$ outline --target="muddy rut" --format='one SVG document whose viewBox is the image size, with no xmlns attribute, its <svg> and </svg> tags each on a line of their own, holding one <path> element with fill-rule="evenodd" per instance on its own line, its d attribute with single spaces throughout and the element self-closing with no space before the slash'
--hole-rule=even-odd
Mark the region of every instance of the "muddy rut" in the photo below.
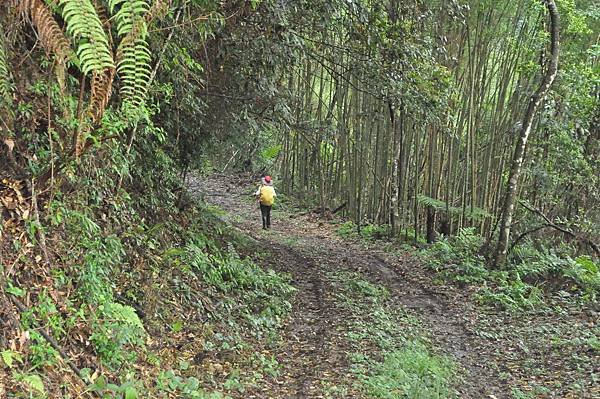
<svg viewBox="0 0 600 399">
<path fill-rule="evenodd" d="M 228 212 L 227 220 L 244 233 L 255 239 L 258 248 L 269 253 L 268 266 L 291 275 L 293 285 L 298 289 L 293 302 L 293 310 L 283 333 L 282 344 L 276 356 L 282 368 L 280 376 L 264 382 L 258 392 L 246 392 L 244 398 L 322 398 L 335 397 L 354 398 L 363 397 L 358 392 L 346 391 L 342 397 L 327 392 L 327 387 L 343 384 L 352 386 L 352 375 L 346 355 L 347 349 L 344 326 L 351 314 L 345 314 L 334 304 L 335 292 L 327 277 L 327 273 L 343 271 L 359 271 L 371 280 L 387 287 L 396 306 L 412 311 L 422 321 L 432 343 L 440 352 L 452 358 L 460 367 L 462 375 L 456 386 L 459 398 L 509 398 L 508 388 L 497 377 L 497 371 L 488 365 L 494 364 L 491 353 L 496 349 L 490 340 L 475 335 L 471 328 L 475 313 L 458 290 L 433 284 L 431 273 L 422 267 L 409 255 L 393 255 L 377 250 L 366 249 L 358 243 L 347 242 L 335 236 L 334 227 L 308 215 L 298 215 L 276 212 L 273 216 L 273 228 L 269 231 L 260 230 L 260 214 L 251 200 L 252 187 L 248 180 L 223 176 L 214 176 L 210 178 L 190 180 L 190 189 L 204 196 L 207 201 L 221 207 Z"/>
</svg>

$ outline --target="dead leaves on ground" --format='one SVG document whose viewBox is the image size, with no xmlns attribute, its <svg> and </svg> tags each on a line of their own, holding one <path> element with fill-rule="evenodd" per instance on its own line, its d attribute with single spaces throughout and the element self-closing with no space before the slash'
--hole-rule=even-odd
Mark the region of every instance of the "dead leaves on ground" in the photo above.
<svg viewBox="0 0 600 399">
<path fill-rule="evenodd" d="M 15 236 L 22 232 L 23 222 L 29 219 L 31 215 L 31 205 L 26 196 L 25 191 L 25 185 L 22 181 L 16 180 L 12 180 L 4 178 L 0 183 L 0 214 L 2 217 L 2 225 L 0 229 L 0 240 L 5 234 L 10 233 Z"/>
</svg>

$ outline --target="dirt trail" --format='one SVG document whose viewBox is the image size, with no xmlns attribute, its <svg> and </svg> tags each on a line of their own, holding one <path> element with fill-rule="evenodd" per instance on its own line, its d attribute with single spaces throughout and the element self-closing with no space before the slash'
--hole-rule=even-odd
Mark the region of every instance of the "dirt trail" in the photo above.
<svg viewBox="0 0 600 399">
<path fill-rule="evenodd" d="M 315 398 L 338 397 L 324 394 L 326 387 L 346 382 L 351 386 L 353 377 L 346 356 L 347 343 L 344 337 L 344 321 L 353 316 L 342 311 L 334 304 L 335 293 L 326 278 L 326 273 L 344 271 L 360 271 L 375 282 L 386 286 L 398 307 L 411 310 L 420 318 L 429 334 L 433 344 L 459 364 L 464 374 L 457 388 L 460 398 L 509 398 L 508 388 L 487 364 L 495 364 L 489 356 L 495 349 L 491 341 L 473 334 L 471 327 L 474 314 L 468 303 L 457 290 L 432 284 L 430 273 L 409 256 L 394 256 L 375 250 L 368 250 L 358 244 L 339 239 L 333 232 L 334 227 L 307 216 L 286 215 L 279 212 L 274 214 L 272 231 L 260 231 L 260 216 L 249 198 L 252 189 L 246 180 L 238 180 L 221 176 L 190 182 L 191 189 L 207 194 L 205 199 L 221 207 L 228 212 L 229 221 L 246 234 L 256 239 L 260 247 L 273 255 L 268 257 L 269 266 L 292 275 L 294 285 L 298 290 L 293 303 L 293 312 L 283 335 L 283 344 L 277 357 L 283 369 L 279 377 L 265 383 L 260 392 L 246 393 L 245 397 L 270 398 Z M 344 398 L 361 398 L 358 392 L 346 392 Z"/>
</svg>

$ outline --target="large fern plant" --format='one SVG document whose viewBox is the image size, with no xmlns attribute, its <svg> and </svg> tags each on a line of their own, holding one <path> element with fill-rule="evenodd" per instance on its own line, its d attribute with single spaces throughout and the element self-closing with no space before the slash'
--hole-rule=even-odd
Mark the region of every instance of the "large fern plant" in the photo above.
<svg viewBox="0 0 600 399">
<path fill-rule="evenodd" d="M 110 100 L 115 73 L 120 77 L 121 94 L 124 105 L 140 106 L 145 100 L 151 76 L 151 56 L 147 40 L 148 31 L 147 24 L 148 17 L 151 13 L 151 0 L 60 0 L 52 3 L 55 11 L 59 12 L 65 22 L 67 37 L 55 19 L 52 12 L 43 0 L 13 0 L 13 4 L 30 20 L 37 31 L 41 43 L 48 53 L 54 55 L 63 69 L 67 60 L 72 60 L 84 74 L 90 77 L 90 92 L 89 113 L 94 121 L 99 121 Z M 7 74 L 1 68 L 0 91 L 6 91 L 4 86 Z M 115 63 L 112 48 L 113 42 L 118 44 Z M 114 25 L 116 36 L 112 38 L 110 23 Z"/>
</svg>

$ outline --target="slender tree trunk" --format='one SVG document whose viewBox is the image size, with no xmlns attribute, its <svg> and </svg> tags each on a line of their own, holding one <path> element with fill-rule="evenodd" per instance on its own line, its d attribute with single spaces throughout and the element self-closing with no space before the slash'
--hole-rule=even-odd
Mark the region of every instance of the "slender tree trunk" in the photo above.
<svg viewBox="0 0 600 399">
<path fill-rule="evenodd" d="M 514 209 L 518 188 L 518 182 L 523 162 L 526 147 L 536 112 L 542 100 L 549 90 L 556 77 L 558 69 L 559 45 L 559 17 L 557 8 L 554 0 L 543 0 L 550 16 L 550 24 L 549 29 L 551 36 L 551 56 L 548 67 L 541 84 L 531 98 L 524 117 L 519 139 L 516 145 L 512 160 L 512 164 L 506 193 L 502 209 L 502 216 L 499 237 L 494 257 L 494 268 L 503 267 L 506 260 L 509 239 Z"/>
<path fill-rule="evenodd" d="M 392 192 L 390 204 L 390 209 L 392 234 L 393 238 L 397 236 L 399 227 L 399 219 L 400 219 L 398 203 L 399 199 L 398 172 L 401 153 L 401 147 L 398 140 L 397 129 L 397 124 L 395 116 L 395 111 L 393 106 L 390 102 L 388 105 L 392 134 L 394 138 L 394 146 L 395 144 L 392 168 L 392 172 L 390 178 L 392 186 Z"/>
</svg>

